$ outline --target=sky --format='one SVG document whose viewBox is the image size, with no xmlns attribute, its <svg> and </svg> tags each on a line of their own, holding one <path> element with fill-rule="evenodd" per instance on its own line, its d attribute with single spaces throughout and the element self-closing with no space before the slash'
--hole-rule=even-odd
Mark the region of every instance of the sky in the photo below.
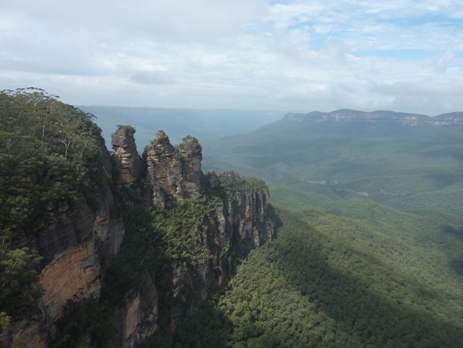
<svg viewBox="0 0 463 348">
<path fill-rule="evenodd" d="M 345 108 L 367 111 L 386 110 L 421 113 L 431 115 L 463 110 L 463 0 L 374 0 L 287 1 L 263 0 L 0 0 L 0 90 L 34 86 L 59 96 L 63 102 L 76 105 L 135 106 L 185 108 L 211 108 L 277 110 L 288 112 L 330 111 Z"/>
</svg>

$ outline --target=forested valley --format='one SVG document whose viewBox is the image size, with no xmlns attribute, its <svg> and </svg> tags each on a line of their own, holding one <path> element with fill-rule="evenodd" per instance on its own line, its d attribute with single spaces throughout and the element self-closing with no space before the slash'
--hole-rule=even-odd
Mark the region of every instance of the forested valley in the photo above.
<svg viewBox="0 0 463 348">
<path fill-rule="evenodd" d="M 434 126 L 430 122 L 458 124 L 462 119 L 461 112 L 432 118 L 426 116 L 380 112 L 367 114 L 349 110 L 340 110 L 329 114 L 288 115 L 280 121 L 262 127 L 250 134 L 206 141 L 207 165 L 217 170 L 226 167 L 263 178 L 270 183 L 271 202 L 278 207 L 280 226 L 276 241 L 252 252 L 249 258 L 239 268 L 228 288 L 211 303 L 225 315 L 222 327 L 234 347 L 459 347 L 462 329 L 463 241 L 463 220 L 461 216 L 463 173 L 463 135 L 461 126 Z M 333 115 L 340 118 L 336 121 L 320 121 Z M 417 126 L 404 125 L 407 119 L 413 119 Z M 195 342 L 199 348 L 208 339 Z M 190 339 L 185 346 L 194 345 Z"/>
</svg>

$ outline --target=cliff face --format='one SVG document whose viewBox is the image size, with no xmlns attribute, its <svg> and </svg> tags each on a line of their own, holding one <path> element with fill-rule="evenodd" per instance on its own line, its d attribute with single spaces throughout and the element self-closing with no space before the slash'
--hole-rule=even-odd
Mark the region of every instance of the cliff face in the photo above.
<svg viewBox="0 0 463 348">
<path fill-rule="evenodd" d="M 196 241 L 205 252 L 204 260 L 198 263 L 194 269 L 182 260 L 176 260 L 172 262 L 172 273 L 173 297 L 182 302 L 186 303 L 190 311 L 199 309 L 202 303 L 214 290 L 232 277 L 235 268 L 241 259 L 247 255 L 250 250 L 272 240 L 275 236 L 273 223 L 268 216 L 268 191 L 266 187 L 262 189 L 250 189 L 245 192 L 234 192 L 203 217 L 202 223 L 192 233 L 198 236 Z M 234 173 L 235 177 L 239 179 L 238 174 Z"/>
<path fill-rule="evenodd" d="M 158 294 L 152 277 L 145 273 L 140 287 L 132 294 L 128 296 L 124 307 L 116 312 L 114 316 L 114 327 L 117 333 L 115 347 L 134 348 L 141 344 L 144 340 L 155 332 L 158 328 L 157 322 L 159 314 L 158 305 Z"/>
<path fill-rule="evenodd" d="M 201 308 L 203 302 L 225 281 L 230 279 L 237 264 L 251 249 L 275 238 L 273 223 L 268 216 L 268 189 L 261 180 L 254 187 L 248 186 L 247 181 L 234 172 L 228 172 L 218 175 L 212 171 L 204 175 L 201 169 L 202 148 L 194 137 L 186 137 L 179 146 L 173 147 L 165 133 L 159 130 L 157 138 L 145 150 L 143 158 L 146 163 L 146 181 L 151 189 L 148 206 L 152 207 L 161 214 L 163 210 L 170 210 L 178 215 L 178 219 L 185 219 L 184 223 L 163 227 L 180 240 L 186 236 L 184 244 L 176 244 L 176 240 L 170 240 L 180 248 L 179 255 L 170 258 L 170 264 L 162 275 L 165 283 L 169 283 L 167 293 L 162 294 L 166 302 L 171 303 L 170 307 L 163 303 L 157 303 L 152 297 L 131 295 L 126 302 L 124 309 L 117 314 L 120 341 L 123 347 L 134 347 L 159 329 L 156 323 L 160 309 L 169 318 L 160 318 L 174 331 L 185 312 L 193 312 Z M 182 215 L 190 209 L 196 209 L 194 216 L 196 222 L 188 224 L 186 216 Z M 151 274 L 149 284 L 156 288 L 155 274 Z"/>
<path fill-rule="evenodd" d="M 49 206 L 44 229 L 36 241 L 37 251 L 44 257 L 42 270 L 40 276 L 44 291 L 42 299 L 52 320 L 56 319 L 60 315 L 67 300 L 78 300 L 82 298 L 98 297 L 101 286 L 101 278 L 107 266 L 108 261 L 117 253 L 122 242 L 124 234 L 124 226 L 121 218 L 114 216 L 115 206 L 115 201 L 107 180 L 111 169 L 108 153 L 101 138 L 99 142 L 101 157 L 98 165 L 92 163 L 92 176 L 98 176 L 102 181 L 100 185 L 88 179 L 86 180 L 90 191 L 85 198 L 82 192 L 78 193 L 76 198 L 72 205 L 64 203 Z M 90 199 L 97 203 L 89 205 Z"/>
<path fill-rule="evenodd" d="M 58 201 L 47 205 L 46 214 L 39 223 L 43 225 L 42 231 L 34 236 L 19 235 L 15 240 L 16 248 L 26 246 L 43 256 L 39 270 L 43 293 L 36 316 L 12 323 L 11 329 L 0 337 L 8 348 L 14 342 L 25 342 L 27 347 L 47 347 L 57 334 L 55 324 L 61 317 L 70 314 L 64 311 L 68 299 L 85 305 L 89 300 L 98 303 L 104 284 L 105 274 L 112 259 L 118 255 L 127 227 L 118 212 L 118 205 L 123 201 L 130 206 L 143 205 L 153 210 L 152 214 L 161 222 L 157 230 L 161 243 L 155 250 L 163 256 L 166 264 L 143 271 L 140 283 L 125 294 L 122 306 L 111 308 L 112 314 L 108 317 L 115 333 L 109 347 L 137 347 L 148 338 L 160 332 L 162 325 L 173 333 L 184 314 L 199 310 L 203 304 L 220 285 L 230 279 L 237 264 L 251 249 L 275 238 L 273 224 L 268 215 L 268 189 L 262 181 L 248 182 L 233 171 L 218 175 L 210 170 L 205 176 L 201 169 L 202 149 L 196 138 L 187 136 L 178 147 L 172 146 L 166 134 L 160 130 L 157 137 L 146 149 L 142 160 L 136 150 L 133 128 L 121 125 L 113 135 L 112 142 L 120 176 L 115 178 L 113 164 L 102 139 L 98 138 L 99 155 L 86 161 L 87 170 L 80 187 L 70 186 L 65 188 L 74 198 L 72 202 Z M 78 339 L 81 344 L 91 347 L 99 346 L 87 333 Z M 49 174 L 56 182 L 63 182 L 68 173 L 57 171 Z M 126 187 L 125 193 L 114 196 L 114 180 Z M 163 213 L 170 214 L 182 213 L 168 224 L 164 223 Z M 141 261 L 135 266 L 142 266 L 148 255 L 138 255 Z M 169 243 L 175 243 L 175 252 L 169 250 Z M 184 214 L 194 219 L 182 221 Z M 159 277 L 164 282 L 160 288 Z M 192 216 L 189 209 L 196 210 Z M 142 176 L 146 167 L 146 178 Z"/>
<path fill-rule="evenodd" d="M 35 236 L 18 235 L 13 242 L 15 247 L 26 247 L 37 252 L 43 258 L 38 270 L 43 293 L 36 316 L 14 323 L 10 331 L 6 335 L 8 341 L 19 340 L 25 342 L 27 347 L 45 347 L 55 333 L 54 323 L 61 315 L 68 300 L 78 301 L 83 299 L 98 298 L 100 294 L 102 277 L 111 258 L 117 254 L 124 237 L 124 225 L 122 219 L 114 214 L 116 207 L 115 199 L 109 187 L 110 174 L 112 171 L 110 159 L 102 138 L 98 138 L 99 156 L 88 160 L 87 172 L 82 179 L 83 190 L 75 186 L 67 186 L 66 190 L 75 198 L 70 202 L 62 201 L 51 203 L 47 206 L 46 213 L 37 223 L 43 225 L 42 231 Z M 67 172 L 55 172 L 47 174 L 56 182 L 63 182 Z"/>
<path fill-rule="evenodd" d="M 297 122 L 308 121 L 324 122 L 329 121 L 347 121 L 373 123 L 377 123 L 381 122 L 386 123 L 393 123 L 406 126 L 420 126 L 424 125 L 437 126 L 463 126 L 463 113 L 459 112 L 448 114 L 439 115 L 434 117 L 430 117 L 425 115 L 404 113 L 398 113 L 390 111 L 382 111 L 366 112 L 344 109 L 327 113 L 321 112 L 312 112 L 308 114 L 300 114 L 290 113 L 285 116 L 285 119 Z"/>
</svg>

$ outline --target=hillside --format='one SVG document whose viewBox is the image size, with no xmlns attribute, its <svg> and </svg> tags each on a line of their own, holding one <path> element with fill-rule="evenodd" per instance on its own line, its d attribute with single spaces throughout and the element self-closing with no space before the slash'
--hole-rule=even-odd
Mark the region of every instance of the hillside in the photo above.
<svg viewBox="0 0 463 348">
<path fill-rule="evenodd" d="M 340 110 L 330 113 L 313 112 L 305 115 L 289 114 L 283 119 L 260 128 L 250 134 L 228 137 L 213 141 L 205 141 L 205 167 L 220 171 L 224 167 L 236 169 L 246 175 L 258 176 L 275 186 L 303 183 L 323 186 L 340 198 L 365 197 L 396 208 L 408 210 L 425 209 L 437 209 L 456 214 L 460 213 L 460 203 L 463 199 L 463 113 L 454 113 L 431 117 L 420 115 L 394 113 L 385 111 L 369 113 L 347 110 Z"/>
<path fill-rule="evenodd" d="M 461 333 L 463 328 L 462 278 L 460 274 L 454 273 L 444 280 L 432 263 L 442 261 L 429 254 L 430 263 L 426 263 L 426 255 L 419 255 L 420 248 L 391 238 L 366 224 L 343 217 L 312 212 L 295 215 L 281 209 L 278 214 L 280 219 L 279 239 L 251 253 L 247 260 L 240 266 L 228 289 L 211 304 L 216 312 L 213 330 L 199 330 L 192 319 L 187 329 L 199 331 L 186 332 L 177 339 L 186 347 L 205 347 L 212 336 L 221 337 L 220 346 L 227 347 L 457 347 L 463 344 Z M 439 248 L 445 245 L 460 255 L 463 246 L 461 238 L 449 233 L 447 242 L 441 242 Z M 432 279 L 423 278 L 423 273 L 432 274 Z M 399 222 L 397 226 L 406 227 Z"/>
</svg>

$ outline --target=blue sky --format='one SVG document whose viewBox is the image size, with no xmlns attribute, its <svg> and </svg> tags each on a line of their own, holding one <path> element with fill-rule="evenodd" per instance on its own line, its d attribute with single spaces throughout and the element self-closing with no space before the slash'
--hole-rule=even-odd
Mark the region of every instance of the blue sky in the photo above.
<svg viewBox="0 0 463 348">
<path fill-rule="evenodd" d="M 210 108 L 267 109 L 296 112 L 325 111 L 347 108 L 369 111 L 380 109 L 422 113 L 430 115 L 463 110 L 463 1 L 395 0 L 360 1 L 354 0 L 304 1 L 226 0 L 84 0 L 76 1 L 40 0 L 2 0 L 0 8 L 0 89 L 34 86 L 43 88 L 70 104 Z"/>
</svg>

